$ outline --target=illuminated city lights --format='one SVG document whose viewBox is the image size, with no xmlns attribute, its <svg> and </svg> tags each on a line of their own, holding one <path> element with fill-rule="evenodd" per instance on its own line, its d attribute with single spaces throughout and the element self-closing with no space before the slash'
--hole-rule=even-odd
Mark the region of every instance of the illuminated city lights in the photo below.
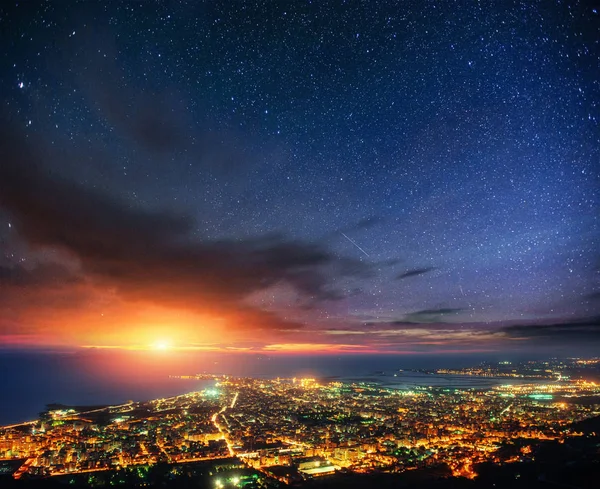
<svg viewBox="0 0 600 489">
<path fill-rule="evenodd" d="M 63 406 L 48 410 L 39 420 L 0 429 L 0 458 L 7 460 L 20 459 L 24 461 L 13 476 L 51 476 L 104 471 L 124 467 L 146 467 L 161 462 L 176 464 L 236 458 L 245 466 L 286 483 L 297 477 L 316 477 L 335 473 L 343 468 L 358 473 L 376 468 L 398 472 L 443 463 L 455 477 L 477 478 L 477 464 L 488 461 L 509 463 L 533 457 L 530 445 L 523 445 L 519 454 L 503 459 L 501 447 L 514 440 L 554 440 L 560 443 L 581 434 L 569 428 L 572 424 L 600 414 L 600 404 L 577 401 L 600 397 L 600 386 L 595 382 L 566 375 L 552 382 L 527 377 L 532 364 L 514 366 L 522 381 L 514 384 L 500 384 L 486 388 L 456 388 L 421 386 L 408 389 L 386 387 L 375 382 L 321 381 L 314 378 L 268 379 L 239 378 L 204 374 L 185 378 L 212 379 L 217 386 L 174 397 L 84 410 Z M 215 488 L 241 487 L 246 476 L 238 473 L 214 479 Z M 552 362 L 546 370 L 555 380 L 557 371 L 566 373 L 576 365 L 595 365 L 578 362 Z M 464 374 L 487 376 L 493 366 Z M 99 422 L 107 416 L 111 419 L 107 425 Z"/>
</svg>

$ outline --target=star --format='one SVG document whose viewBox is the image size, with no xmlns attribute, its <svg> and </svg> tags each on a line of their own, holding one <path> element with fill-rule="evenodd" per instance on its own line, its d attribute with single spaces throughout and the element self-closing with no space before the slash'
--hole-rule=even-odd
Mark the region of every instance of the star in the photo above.
<svg viewBox="0 0 600 489">
<path fill-rule="evenodd" d="M 15 158 L 0 163 L 0 214 L 13 220 L 4 231 L 15 243 L 15 255 L 40 264 L 42 278 L 30 282 L 49 289 L 47 310 L 34 312 L 22 289 L 14 288 L 11 315 L 24 318 L 13 329 L 50 330 L 39 318 L 55 318 L 61 324 L 79 324 L 82 317 L 98 317 L 91 304 L 119 304 L 107 315 L 129 325 L 138 320 L 140 331 L 153 328 L 141 319 L 140 304 L 154 304 L 174 315 L 163 319 L 199 343 L 198 331 L 176 317 L 179 310 L 206 319 L 235 311 L 236 330 L 219 319 L 213 331 L 220 338 L 267 336 L 255 326 L 276 317 L 280 323 L 268 334 L 278 341 L 311 328 L 314 342 L 323 341 L 325 328 L 349 327 L 369 333 L 370 317 L 387 318 L 388 326 L 412 321 L 497 327 L 525 318 L 535 325 L 572 318 L 580 320 L 600 315 L 597 298 L 598 176 L 596 33 L 597 10 L 568 0 L 573 17 L 565 18 L 563 5 L 452 5 L 416 1 L 410 13 L 400 13 L 388 1 L 366 10 L 351 2 L 343 7 L 329 2 L 258 3 L 173 6 L 169 13 L 145 3 L 100 10 L 84 2 L 75 17 L 63 3 L 7 11 L 0 41 L 8 49 L 0 71 L 0 82 L 7 87 L 2 116 L 1 147 Z M 56 334 L 66 343 L 89 333 L 65 328 Z M 81 298 L 81 283 L 98 284 L 91 297 Z M 59 42 L 67 35 L 78 42 Z"/>
</svg>

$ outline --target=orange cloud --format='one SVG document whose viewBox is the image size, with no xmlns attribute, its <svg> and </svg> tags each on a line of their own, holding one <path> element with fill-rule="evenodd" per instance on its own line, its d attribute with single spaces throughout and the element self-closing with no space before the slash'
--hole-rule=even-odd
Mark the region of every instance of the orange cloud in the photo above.
<svg viewBox="0 0 600 489">
<path fill-rule="evenodd" d="M 191 232 L 195 225 L 189 217 L 166 212 L 137 209 L 97 191 L 63 179 L 48 170 L 54 156 L 34 152 L 34 146 L 16 135 L 5 139 L 6 156 L 0 169 L 0 205 L 14 220 L 13 233 L 32 250 L 34 259 L 27 263 L 0 263 L 0 334 L 42 334 L 67 344 L 136 345 L 154 341 L 156 337 L 168 336 L 175 343 L 231 343 L 269 331 L 275 335 L 304 327 L 294 307 L 284 315 L 275 313 L 254 302 L 260 291 L 281 289 L 287 295 L 291 289 L 302 306 L 341 297 L 341 292 L 334 287 L 336 278 L 359 276 L 369 268 L 360 262 L 342 258 L 317 245 L 272 236 L 254 239 L 210 241 L 195 238 Z"/>
<path fill-rule="evenodd" d="M 263 350 L 267 352 L 278 353 L 367 353 L 377 351 L 363 345 L 347 344 L 317 343 L 279 343 L 277 344 L 269 344 L 264 346 Z"/>
</svg>

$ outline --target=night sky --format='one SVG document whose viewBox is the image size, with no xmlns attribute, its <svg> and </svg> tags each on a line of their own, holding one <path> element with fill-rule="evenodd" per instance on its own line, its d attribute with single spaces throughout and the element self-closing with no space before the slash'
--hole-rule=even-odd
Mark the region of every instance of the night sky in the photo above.
<svg viewBox="0 0 600 489">
<path fill-rule="evenodd" d="M 586 1 L 336 2 L 295 0 L 266 2 L 2 2 L 0 9 L 0 126 L 0 339 L 10 348 L 89 346 L 278 352 L 436 352 L 536 350 L 577 353 L 582 345 L 600 345 L 600 11 Z"/>
</svg>

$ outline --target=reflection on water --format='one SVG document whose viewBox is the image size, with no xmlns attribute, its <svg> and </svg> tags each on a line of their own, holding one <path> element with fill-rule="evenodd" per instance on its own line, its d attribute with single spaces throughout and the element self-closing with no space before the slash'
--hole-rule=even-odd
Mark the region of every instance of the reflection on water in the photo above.
<svg viewBox="0 0 600 489">
<path fill-rule="evenodd" d="M 461 389 L 468 389 L 477 388 L 484 389 L 493 387 L 499 385 L 509 385 L 528 383 L 548 383 L 547 379 L 542 380 L 534 379 L 523 379 L 507 377 L 482 377 L 463 375 L 444 375 L 432 374 L 416 371 L 398 371 L 393 374 L 389 373 L 384 373 L 371 376 L 361 377 L 348 377 L 339 379 L 354 382 L 372 382 L 384 387 L 400 389 L 410 389 L 418 386 L 425 387 L 443 387 Z"/>
</svg>

